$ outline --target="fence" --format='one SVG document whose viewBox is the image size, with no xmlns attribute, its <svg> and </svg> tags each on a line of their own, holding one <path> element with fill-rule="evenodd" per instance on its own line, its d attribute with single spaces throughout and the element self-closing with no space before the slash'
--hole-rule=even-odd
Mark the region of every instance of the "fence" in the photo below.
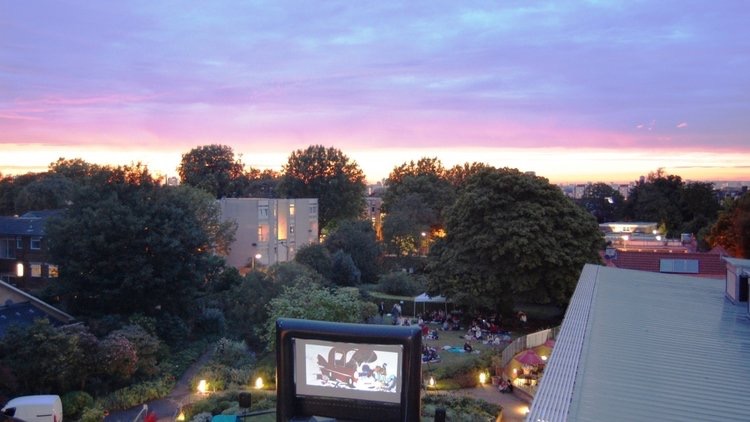
<svg viewBox="0 0 750 422">
<path fill-rule="evenodd" d="M 516 354 L 524 350 L 544 344 L 547 340 L 556 338 L 560 330 L 560 326 L 529 334 L 516 339 L 505 348 L 502 353 L 502 357 L 501 366 L 504 367 L 511 361 Z"/>
</svg>

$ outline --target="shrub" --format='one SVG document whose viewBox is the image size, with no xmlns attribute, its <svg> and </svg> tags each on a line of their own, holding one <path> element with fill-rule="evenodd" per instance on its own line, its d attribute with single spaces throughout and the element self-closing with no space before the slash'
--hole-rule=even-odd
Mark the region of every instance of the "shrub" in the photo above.
<svg viewBox="0 0 750 422">
<path fill-rule="evenodd" d="M 439 366 L 433 371 L 433 375 L 437 380 L 441 380 L 441 388 L 447 388 L 451 384 L 446 381 L 450 380 L 461 388 L 472 388 L 477 385 L 480 371 L 487 367 L 483 359 L 479 357 L 460 361 L 450 365 Z"/>
<path fill-rule="evenodd" d="M 405 272 L 401 271 L 397 271 L 383 275 L 379 278 L 377 290 L 387 294 L 402 296 L 412 296 L 421 293 L 424 289 L 424 284 L 421 277 L 416 278 Z"/>
<path fill-rule="evenodd" d="M 91 395 L 83 391 L 71 391 L 64 394 L 61 398 L 63 409 L 63 416 L 68 419 L 74 420 L 79 418 L 85 409 L 93 406 L 94 401 Z"/>
<path fill-rule="evenodd" d="M 165 313 L 159 317 L 156 326 L 157 336 L 170 345 L 174 345 L 187 340 L 189 333 L 189 329 L 186 323 L 180 317 L 167 313 Z"/>
<path fill-rule="evenodd" d="M 128 408 L 149 401 L 165 397 L 172 391 L 175 383 L 173 377 L 166 377 L 158 380 L 139 383 L 113 392 L 102 400 L 106 408 L 115 410 Z"/>
<path fill-rule="evenodd" d="M 104 408 L 100 405 L 93 406 L 95 407 L 86 408 L 82 413 L 80 422 L 100 422 L 104 421 L 105 417 L 105 412 Z"/>
<path fill-rule="evenodd" d="M 223 365 L 236 367 L 240 366 L 253 364 L 255 361 L 255 356 L 249 349 L 244 341 L 235 341 L 225 338 L 221 338 L 216 344 L 214 351 L 213 360 Z"/>
<path fill-rule="evenodd" d="M 435 408 L 444 408 L 446 411 L 446 420 L 462 422 L 486 421 L 491 422 L 497 420 L 497 415 L 501 412 L 501 407 L 484 401 L 464 396 L 437 394 L 429 394 L 422 397 L 422 416 L 434 418 Z"/>
<path fill-rule="evenodd" d="M 197 319 L 196 324 L 196 329 L 199 333 L 208 334 L 217 334 L 222 335 L 226 330 L 226 320 L 224 314 L 220 309 L 214 308 L 206 308 Z"/>
</svg>

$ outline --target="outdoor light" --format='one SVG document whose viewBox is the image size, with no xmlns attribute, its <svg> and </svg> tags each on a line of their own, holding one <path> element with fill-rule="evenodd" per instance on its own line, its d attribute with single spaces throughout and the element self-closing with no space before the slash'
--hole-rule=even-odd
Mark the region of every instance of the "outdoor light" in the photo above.
<svg viewBox="0 0 750 422">
<path fill-rule="evenodd" d="M 264 387 L 264 383 L 261 377 L 258 377 L 255 382 L 255 388 L 257 389 L 261 389 Z"/>
<path fill-rule="evenodd" d="M 628 241 L 629 240 L 629 236 L 627 235 L 623 235 L 622 238 L 624 241 Z"/>
<path fill-rule="evenodd" d="M 545 361 L 549 358 L 545 355 L 542 355 L 541 358 L 544 362 Z"/>
<path fill-rule="evenodd" d="M 661 241 L 662 239 L 663 238 L 659 235 L 657 235 L 656 238 L 657 241 Z"/>
<path fill-rule="evenodd" d="M 481 372 L 479 376 L 479 381 L 481 385 L 484 385 L 486 381 L 486 374 L 485 372 Z"/>
<path fill-rule="evenodd" d="M 517 368 L 514 368 L 513 371 L 514 376 L 517 375 Z"/>
<path fill-rule="evenodd" d="M 202 394 L 206 394 L 208 390 L 208 384 L 206 380 L 205 379 L 201 379 L 197 387 L 198 392 Z"/>
<path fill-rule="evenodd" d="M 180 412 L 177 417 L 176 420 L 177 421 L 182 422 L 186 420 L 186 417 L 184 411 L 180 410 Z"/>
<path fill-rule="evenodd" d="M 24 276 L 24 267 L 23 263 L 19 262 L 16 266 L 16 276 L 19 277 L 19 278 Z"/>
<path fill-rule="evenodd" d="M 530 412 L 530 410 L 528 406 L 524 406 L 522 409 L 523 414 L 526 415 Z"/>
<path fill-rule="evenodd" d="M 263 256 L 259 253 L 255 255 L 256 260 L 257 259 L 259 259 Z"/>
<path fill-rule="evenodd" d="M 429 384 L 428 382 L 429 387 L 430 387 L 434 388 L 435 386 L 435 382 L 434 377 L 431 376 L 429 380 Z"/>
</svg>

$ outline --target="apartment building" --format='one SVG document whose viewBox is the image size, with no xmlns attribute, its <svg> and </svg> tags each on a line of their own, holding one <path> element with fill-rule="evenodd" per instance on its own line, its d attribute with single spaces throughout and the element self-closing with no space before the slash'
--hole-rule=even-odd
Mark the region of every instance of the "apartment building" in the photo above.
<svg viewBox="0 0 750 422">
<path fill-rule="evenodd" d="M 256 265 L 268 266 L 280 262 L 293 261 L 296 251 L 302 246 L 319 242 L 318 209 L 318 198 L 273 199 L 269 198 L 224 198 L 219 201 L 223 221 L 232 220 L 238 224 L 235 239 L 226 258 L 228 264 L 239 269 L 251 269 Z"/>
</svg>

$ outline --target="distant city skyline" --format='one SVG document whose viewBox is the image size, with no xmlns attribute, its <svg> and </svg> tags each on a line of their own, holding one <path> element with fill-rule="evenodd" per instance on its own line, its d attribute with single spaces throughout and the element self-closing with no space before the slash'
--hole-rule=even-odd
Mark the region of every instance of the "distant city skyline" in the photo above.
<svg viewBox="0 0 750 422">
<path fill-rule="evenodd" d="M 338 148 L 360 165 L 370 183 L 384 179 L 395 166 L 424 157 L 438 157 L 446 167 L 471 161 L 535 172 L 554 183 L 631 182 L 659 168 L 688 180 L 733 181 L 750 180 L 750 7 L 739 0 L 717 2 L 585 0 L 578 1 L 438 2 L 376 3 L 263 1 L 165 2 L 0 2 L 0 171 L 3 175 L 42 171 L 59 158 L 80 158 L 96 164 L 121 165 L 141 161 L 154 173 L 174 177 L 181 155 L 200 145 L 228 144 L 250 167 L 279 170 L 293 151 L 317 144 Z"/>
</svg>

